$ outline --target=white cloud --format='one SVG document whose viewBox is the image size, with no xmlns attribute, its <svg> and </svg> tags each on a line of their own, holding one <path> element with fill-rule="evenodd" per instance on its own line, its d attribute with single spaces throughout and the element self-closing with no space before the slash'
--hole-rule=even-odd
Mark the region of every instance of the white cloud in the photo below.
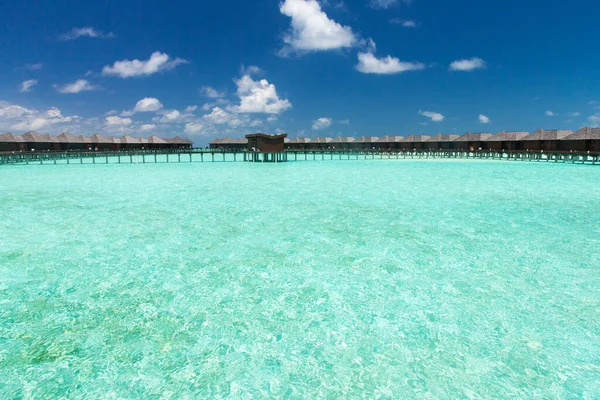
<svg viewBox="0 0 600 400">
<path fill-rule="evenodd" d="M 249 75 L 245 75 L 235 82 L 238 88 L 237 93 L 240 99 L 240 105 L 229 107 L 227 110 L 242 113 L 259 113 L 278 114 L 293 106 L 287 99 L 280 99 L 276 90 L 275 85 L 271 84 L 265 79 L 258 81 L 254 81 Z"/>
<path fill-rule="evenodd" d="M 34 110 L 5 102 L 0 101 L 0 129 L 10 129 L 20 131 L 40 130 L 48 126 L 62 124 L 72 123 L 80 119 L 78 116 L 63 116 L 61 111 L 57 108 L 53 107 L 45 111 Z"/>
<path fill-rule="evenodd" d="M 105 116 L 109 116 L 118 114 L 118 111 L 114 110 L 112 110 L 108 111 L 106 114 L 105 112 Z"/>
<path fill-rule="evenodd" d="M 74 28 L 69 32 L 65 34 L 59 36 L 59 40 L 68 41 L 77 39 L 81 37 L 102 38 L 113 38 L 116 36 L 112 32 L 104 33 L 95 29 L 91 27 L 84 27 L 80 28 Z"/>
<path fill-rule="evenodd" d="M 600 124 L 600 113 L 597 113 L 593 115 L 589 117 L 588 118 L 589 123 L 590 121 L 591 127 L 598 127 Z"/>
<path fill-rule="evenodd" d="M 185 130 L 184 128 L 185 133 L 192 134 L 198 134 L 202 132 L 204 128 L 203 124 L 197 123 L 187 123 L 185 126 Z"/>
<path fill-rule="evenodd" d="M 252 65 L 247 67 L 244 66 L 244 64 L 242 64 L 240 69 L 241 75 L 247 75 L 258 74 L 263 73 L 262 69 L 257 66 Z"/>
<path fill-rule="evenodd" d="M 189 114 L 195 112 L 198 108 L 198 106 L 194 105 L 192 106 L 188 106 L 184 111 L 185 114 Z"/>
<path fill-rule="evenodd" d="M 319 3 L 315 0 L 285 0 L 280 6 L 280 13 L 292 18 L 290 31 L 284 35 L 284 42 L 293 49 L 304 51 L 313 51 L 328 50 L 352 47 L 356 43 L 356 38 L 350 27 L 344 26 L 330 19 L 325 12 L 322 11 Z"/>
<path fill-rule="evenodd" d="M 419 25 L 418 24 L 416 21 L 410 20 L 398 20 L 394 19 L 396 20 L 392 20 L 392 23 L 397 23 L 404 27 L 409 28 L 415 28 Z"/>
<path fill-rule="evenodd" d="M 134 110 L 136 112 L 154 112 L 159 110 L 163 108 L 163 104 L 156 98 L 144 98 L 136 103 Z"/>
<path fill-rule="evenodd" d="M 25 64 L 24 68 L 27 70 L 39 70 L 43 68 L 43 64 L 41 63 L 35 63 L 31 64 Z"/>
<path fill-rule="evenodd" d="M 428 111 L 419 111 L 419 115 L 420 114 L 431 119 L 434 122 L 440 122 L 444 120 L 444 116 L 441 114 L 436 112 Z"/>
<path fill-rule="evenodd" d="M 371 53 L 358 53 L 358 58 L 359 62 L 356 66 L 357 70 L 364 73 L 381 74 L 394 74 L 408 71 L 421 70 L 425 68 L 424 64 L 416 62 L 402 62 L 397 58 L 389 56 L 381 58 L 377 58 Z"/>
<path fill-rule="evenodd" d="M 201 88 L 201 92 L 205 97 L 212 98 L 221 98 L 225 96 L 225 92 L 224 91 L 220 92 L 217 90 L 209 86 L 206 86 Z"/>
<path fill-rule="evenodd" d="M 181 117 L 181 113 L 177 110 L 173 109 L 174 110 L 164 111 L 162 113 L 163 117 L 156 117 L 152 119 L 153 122 L 166 123 L 171 123 L 176 121 Z"/>
<path fill-rule="evenodd" d="M 60 86 L 61 85 L 55 85 L 56 90 L 60 93 L 67 94 L 75 94 L 84 91 L 90 91 L 96 88 L 88 81 L 84 79 L 79 79 L 72 83 Z"/>
<path fill-rule="evenodd" d="M 105 118 L 105 124 L 108 126 L 126 126 L 131 125 L 133 121 L 129 118 L 122 118 L 118 116 L 109 116 Z"/>
<path fill-rule="evenodd" d="M 183 59 L 177 58 L 172 61 L 168 54 L 157 51 L 152 54 L 149 59 L 145 61 L 141 61 L 137 59 L 131 60 L 116 61 L 112 66 L 104 66 L 101 74 L 108 76 L 117 76 L 123 78 L 145 76 L 153 74 L 158 72 L 172 69 L 181 64 L 188 63 L 188 61 Z"/>
<path fill-rule="evenodd" d="M 342 124 L 348 125 L 350 124 L 350 120 L 348 119 L 344 119 L 346 120 L 340 120 L 339 122 Z"/>
<path fill-rule="evenodd" d="M 267 120 L 269 122 L 274 122 L 278 120 L 278 118 L 276 116 L 272 115 L 268 117 Z"/>
<path fill-rule="evenodd" d="M 581 113 L 579 112 L 572 112 L 568 113 L 568 116 L 573 117 L 577 117 L 581 116 Z"/>
<path fill-rule="evenodd" d="M 214 107 L 216 108 L 213 108 L 211 113 L 203 116 L 204 119 L 208 122 L 214 124 L 223 124 L 228 123 L 231 119 L 231 114 L 228 113 L 222 109 L 218 107 Z"/>
<path fill-rule="evenodd" d="M 320 118 L 313 122 L 312 129 L 315 130 L 320 130 L 325 129 L 331 126 L 332 124 L 332 119 L 330 118 Z"/>
<path fill-rule="evenodd" d="M 152 130 L 156 128 L 156 125 L 154 124 L 144 124 L 139 127 L 140 131 L 148 131 Z"/>
<path fill-rule="evenodd" d="M 370 0 L 370 3 L 371 7 L 378 9 L 386 9 L 396 4 L 398 0 Z"/>
<path fill-rule="evenodd" d="M 552 111 L 546 111 L 545 114 L 547 117 L 551 117 L 558 116 L 558 114 L 557 114 Z"/>
<path fill-rule="evenodd" d="M 451 63 L 449 68 L 453 71 L 471 71 L 476 69 L 480 69 L 485 67 L 485 61 L 479 58 L 473 57 L 475 58 L 458 60 Z"/>
<path fill-rule="evenodd" d="M 482 114 L 480 114 L 479 117 L 479 122 L 483 124 L 486 124 L 490 123 L 490 118 Z"/>
<path fill-rule="evenodd" d="M 20 92 L 26 93 L 24 92 L 30 92 L 32 87 L 36 85 L 38 82 L 37 80 L 33 79 L 29 80 L 27 80 L 22 82 Z"/>
</svg>

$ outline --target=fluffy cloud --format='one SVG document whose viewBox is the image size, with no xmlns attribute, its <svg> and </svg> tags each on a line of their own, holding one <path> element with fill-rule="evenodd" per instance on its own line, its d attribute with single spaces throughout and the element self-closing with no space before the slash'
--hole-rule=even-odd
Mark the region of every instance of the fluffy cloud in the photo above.
<svg viewBox="0 0 600 400">
<path fill-rule="evenodd" d="M 475 58 L 458 60 L 451 63 L 449 67 L 451 71 L 471 71 L 476 69 L 480 69 L 485 67 L 485 61 L 479 58 L 473 57 Z"/>
<path fill-rule="evenodd" d="M 558 114 L 557 114 L 552 111 L 546 111 L 545 114 L 547 117 L 551 117 L 558 116 Z"/>
<path fill-rule="evenodd" d="M 278 114 L 293 106 L 287 99 L 280 99 L 276 90 L 275 85 L 271 84 L 265 79 L 258 81 L 254 81 L 249 75 L 245 75 L 235 82 L 238 88 L 237 93 L 240 99 L 240 105 L 229 107 L 227 110 L 242 113 L 259 113 Z"/>
<path fill-rule="evenodd" d="M 74 28 L 69 32 L 59 36 L 59 40 L 68 41 L 77 39 L 81 37 L 102 38 L 113 38 L 116 36 L 112 32 L 104 33 L 95 29 L 91 27 L 84 27 L 80 28 Z"/>
<path fill-rule="evenodd" d="M 153 122 L 166 123 L 171 123 L 176 121 L 179 120 L 182 115 L 181 114 L 178 110 L 172 109 L 174 110 L 164 111 L 162 113 L 162 117 L 156 117 L 152 119 Z"/>
<path fill-rule="evenodd" d="M 332 122 L 331 118 L 320 118 L 313 122 L 312 129 L 315 130 L 320 130 L 325 129 L 331 126 Z"/>
<path fill-rule="evenodd" d="M 444 120 L 444 116 L 441 114 L 436 112 L 428 111 L 419 111 L 419 115 L 420 114 L 431 119 L 434 122 L 440 122 Z"/>
<path fill-rule="evenodd" d="M 126 126 L 131 125 L 133 121 L 129 118 L 122 118 L 118 116 L 110 116 L 105 118 L 105 124 L 108 126 Z"/>
<path fill-rule="evenodd" d="M 209 98 L 221 98 L 225 96 L 225 92 L 220 92 L 213 88 L 209 86 L 206 86 L 201 88 L 201 93 L 205 96 Z"/>
<path fill-rule="evenodd" d="M 37 80 L 33 79 L 29 80 L 27 80 L 22 82 L 21 85 L 20 92 L 30 92 L 32 87 L 36 85 L 38 82 Z"/>
<path fill-rule="evenodd" d="M 75 94 L 84 91 L 90 91 L 96 88 L 88 81 L 84 79 L 79 79 L 72 83 L 64 85 L 55 85 L 56 90 L 60 93 L 67 94 Z"/>
<path fill-rule="evenodd" d="M 53 107 L 45 111 L 41 111 L 32 109 L 28 109 L 24 107 L 0 101 L 0 129 L 9 129 L 19 131 L 39 130 L 52 125 L 66 124 L 75 122 L 81 119 L 77 116 L 63 116 L 61 111 L 57 108 Z"/>
<path fill-rule="evenodd" d="M 155 73 L 172 69 L 181 64 L 187 63 L 188 61 L 180 58 L 176 58 L 172 60 L 168 54 L 157 51 L 152 54 L 149 59 L 145 61 L 141 61 L 137 59 L 131 60 L 116 61 L 112 66 L 104 66 L 102 72 L 103 75 L 108 76 L 117 76 L 123 78 L 135 77 L 151 75 Z"/>
<path fill-rule="evenodd" d="M 185 133 L 192 135 L 196 134 L 200 134 L 203 131 L 204 127 L 202 124 L 198 123 L 187 123 L 185 126 L 185 130 L 184 128 Z"/>
<path fill-rule="evenodd" d="M 154 112 L 159 110 L 163 108 L 163 104 L 156 98 L 144 98 L 136 103 L 134 110 L 136 112 Z"/>
<path fill-rule="evenodd" d="M 573 117 L 577 117 L 581 116 L 581 113 L 579 112 L 572 112 L 568 113 L 568 116 Z"/>
<path fill-rule="evenodd" d="M 482 114 L 480 114 L 479 117 L 479 122 L 483 124 L 487 124 L 490 123 L 490 119 L 486 116 Z"/>
<path fill-rule="evenodd" d="M 152 124 L 144 124 L 139 127 L 140 131 L 148 131 L 152 130 L 156 128 L 156 125 Z"/>
<path fill-rule="evenodd" d="M 195 112 L 198 108 L 198 106 L 194 105 L 192 106 L 188 106 L 184 111 L 185 114 L 189 114 Z"/>
<path fill-rule="evenodd" d="M 284 42 L 294 50 L 311 51 L 329 50 L 352 47 L 356 42 L 356 37 L 351 28 L 340 24 L 330 19 L 321 9 L 319 3 L 315 0 L 285 0 L 280 6 L 280 12 L 292 19 L 290 31 L 284 35 Z"/>
<path fill-rule="evenodd" d="M 215 124 L 224 124 L 230 121 L 232 116 L 232 115 L 228 113 L 222 109 L 218 107 L 215 107 L 210 114 L 204 115 L 204 119 L 210 123 Z"/>
<path fill-rule="evenodd" d="M 364 73 L 379 74 L 394 74 L 408 71 L 421 70 L 425 68 L 424 64 L 416 62 L 402 62 L 397 58 L 389 56 L 381 58 L 375 57 L 372 53 L 368 52 L 369 53 L 358 53 L 358 58 L 359 62 L 356 66 L 357 70 Z"/>
<path fill-rule="evenodd" d="M 272 115 L 268 117 L 267 120 L 269 122 L 274 122 L 278 120 L 278 118 L 276 116 Z"/>
<path fill-rule="evenodd" d="M 591 127 L 598 127 L 600 124 L 600 113 L 597 113 L 593 115 L 589 117 L 588 118 L 589 123 L 590 121 Z"/>
</svg>

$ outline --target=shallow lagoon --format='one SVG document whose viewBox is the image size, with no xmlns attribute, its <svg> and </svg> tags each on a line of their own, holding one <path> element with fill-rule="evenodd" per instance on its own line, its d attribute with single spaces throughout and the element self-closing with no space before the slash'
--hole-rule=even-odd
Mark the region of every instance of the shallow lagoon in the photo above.
<svg viewBox="0 0 600 400">
<path fill-rule="evenodd" d="M 0 397 L 141 398 L 229 397 L 338 398 L 594 398 L 600 389 L 600 168 L 592 166 L 476 161 L 372 161 L 294 162 L 276 165 L 234 163 L 2 166 L 0 173 Z"/>
</svg>

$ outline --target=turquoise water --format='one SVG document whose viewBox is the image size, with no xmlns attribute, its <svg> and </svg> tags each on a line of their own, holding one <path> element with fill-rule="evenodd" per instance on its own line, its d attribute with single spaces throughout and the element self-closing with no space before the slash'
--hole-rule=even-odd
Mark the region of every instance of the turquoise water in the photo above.
<svg viewBox="0 0 600 400">
<path fill-rule="evenodd" d="M 600 382 L 600 167 L 503 162 L 313 161 L 272 165 L 235 163 L 112 165 L 2 166 L 0 172 L 0 398 L 407 398 L 598 398 Z"/>
</svg>

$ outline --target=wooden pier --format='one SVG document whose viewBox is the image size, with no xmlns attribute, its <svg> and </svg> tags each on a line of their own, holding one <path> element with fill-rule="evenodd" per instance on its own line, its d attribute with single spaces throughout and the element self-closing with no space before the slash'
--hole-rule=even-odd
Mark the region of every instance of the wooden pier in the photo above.
<svg viewBox="0 0 600 400">
<path fill-rule="evenodd" d="M 494 151 L 434 150 L 386 150 L 344 151 L 312 150 L 290 151 L 274 153 L 269 152 L 224 151 L 203 149 L 168 149 L 164 150 L 100 151 L 34 152 L 0 153 L 0 164 L 20 165 L 95 164 L 134 164 L 157 163 L 225 162 L 279 163 L 294 161 L 329 161 L 356 160 L 457 159 L 496 160 L 530 162 L 562 163 L 600 165 L 600 153 L 550 152 L 534 152 L 514 151 L 510 152 Z"/>
</svg>

